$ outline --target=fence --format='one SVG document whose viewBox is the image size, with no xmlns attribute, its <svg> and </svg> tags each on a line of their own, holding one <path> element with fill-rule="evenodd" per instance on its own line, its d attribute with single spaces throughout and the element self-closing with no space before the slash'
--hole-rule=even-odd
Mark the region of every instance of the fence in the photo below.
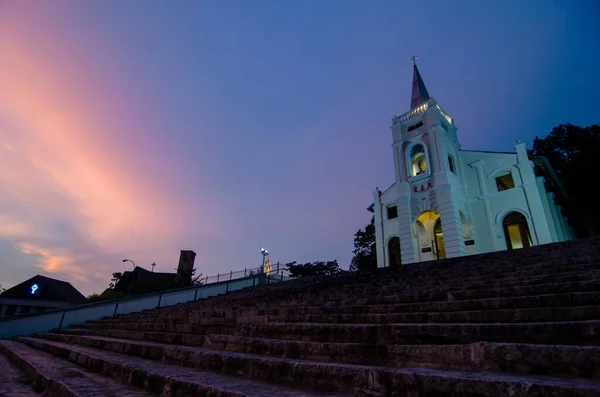
<svg viewBox="0 0 600 397">
<path fill-rule="evenodd" d="M 261 267 L 223 274 L 201 280 L 202 284 L 176 289 L 103 301 L 60 309 L 55 309 L 42 312 L 3 317 L 0 318 L 0 339 L 5 339 L 37 333 L 49 332 L 54 329 L 61 329 L 70 327 L 71 325 L 91 320 L 97 320 L 107 317 L 115 317 L 120 314 L 125 314 L 195 301 L 258 285 L 284 281 L 288 280 L 287 271 L 278 265 L 268 274 L 264 273 Z"/>
<path fill-rule="evenodd" d="M 247 268 L 243 270 L 236 271 L 232 271 L 228 273 L 218 274 L 215 276 L 210 276 L 202 277 L 197 280 L 203 284 L 209 284 L 224 281 L 229 281 L 237 279 L 244 278 L 249 276 L 256 275 L 264 273 L 263 267 L 257 267 L 255 268 Z M 289 276 L 289 272 L 285 266 L 277 262 L 277 264 L 273 265 L 271 270 L 269 273 L 269 278 L 279 278 L 279 281 L 284 281 Z"/>
</svg>

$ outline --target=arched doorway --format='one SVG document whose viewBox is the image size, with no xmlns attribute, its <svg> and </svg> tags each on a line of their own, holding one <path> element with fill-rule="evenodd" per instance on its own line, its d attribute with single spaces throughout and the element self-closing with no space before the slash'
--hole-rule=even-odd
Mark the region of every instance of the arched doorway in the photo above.
<svg viewBox="0 0 600 397">
<path fill-rule="evenodd" d="M 434 241 L 436 250 L 435 252 L 438 259 L 446 259 L 446 253 L 445 249 L 443 233 L 442 229 L 441 218 L 438 218 L 434 226 Z"/>
<path fill-rule="evenodd" d="M 419 257 L 421 261 L 426 261 L 430 260 L 443 259 L 446 257 L 442 227 L 439 213 L 434 211 L 426 211 L 417 218 L 415 224 L 419 247 Z"/>
<path fill-rule="evenodd" d="M 528 247 L 532 245 L 527 221 L 524 215 L 518 212 L 510 212 L 503 218 L 503 226 L 507 247 L 509 249 L 515 249 Z"/>
<path fill-rule="evenodd" d="M 401 264 L 401 260 L 400 241 L 398 237 L 392 237 L 388 243 L 388 250 L 389 266 L 397 266 Z"/>
</svg>

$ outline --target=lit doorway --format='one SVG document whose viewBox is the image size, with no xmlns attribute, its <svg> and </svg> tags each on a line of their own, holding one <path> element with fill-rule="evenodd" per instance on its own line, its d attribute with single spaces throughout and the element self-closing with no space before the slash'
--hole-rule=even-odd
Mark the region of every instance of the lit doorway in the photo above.
<svg viewBox="0 0 600 397">
<path fill-rule="evenodd" d="M 504 217 L 503 224 L 504 231 L 507 247 L 509 249 L 516 249 L 530 247 L 532 244 L 527 221 L 524 215 L 518 212 L 511 212 Z"/>
<path fill-rule="evenodd" d="M 442 228 L 442 224 L 440 218 L 440 213 L 433 211 L 425 211 L 416 219 L 415 226 L 415 230 L 418 238 L 419 254 L 420 261 L 426 261 L 446 258 L 446 253 Z"/>
<path fill-rule="evenodd" d="M 437 256 L 437 259 L 446 259 L 446 253 L 445 249 L 443 233 L 442 229 L 441 220 L 442 219 L 438 218 L 435 224 L 434 229 L 434 234 L 435 252 Z"/>
</svg>

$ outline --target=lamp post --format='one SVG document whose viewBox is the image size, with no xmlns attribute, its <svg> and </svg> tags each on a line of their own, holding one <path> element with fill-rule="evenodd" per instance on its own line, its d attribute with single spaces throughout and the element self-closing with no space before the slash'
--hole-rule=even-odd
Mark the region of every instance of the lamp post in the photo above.
<svg viewBox="0 0 600 397">
<path fill-rule="evenodd" d="M 133 284 L 135 273 L 135 272 L 133 272 L 129 281 L 129 287 L 128 285 L 127 295 L 131 295 L 131 292 Z M 134 261 L 129 259 L 123 259 L 122 262 L 124 263 L 129 261 L 130 262 L 133 264 L 133 270 L 135 271 L 136 265 Z"/>
<path fill-rule="evenodd" d="M 264 271 L 265 262 L 266 258 L 267 257 L 269 253 L 268 252 L 265 248 L 261 248 L 260 250 L 263 257 L 262 260 L 261 273 L 265 272 Z"/>
<path fill-rule="evenodd" d="M 136 265 L 134 261 L 129 259 L 123 259 L 122 262 L 126 262 L 128 261 L 132 263 L 135 270 L 136 266 Z"/>
</svg>

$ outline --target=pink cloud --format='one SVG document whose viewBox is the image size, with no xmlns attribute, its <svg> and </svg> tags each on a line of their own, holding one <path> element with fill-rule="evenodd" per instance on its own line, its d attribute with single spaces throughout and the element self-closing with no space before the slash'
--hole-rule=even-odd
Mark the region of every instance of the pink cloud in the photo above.
<svg viewBox="0 0 600 397">
<path fill-rule="evenodd" d="M 90 81 L 90 87 L 73 86 L 70 80 L 69 65 L 65 62 L 44 59 L 39 55 L 42 48 L 51 43 L 28 41 L 19 29 L 6 25 L 0 29 L 0 75 L 5 76 L 0 81 L 0 187 L 5 194 L 0 198 L 0 240 L 7 240 L 22 253 L 36 258 L 36 269 L 31 269 L 32 275 L 40 271 L 65 278 L 86 292 L 99 291 L 106 285 L 111 272 L 121 270 L 120 258 L 134 255 L 141 266 L 154 261 L 165 264 L 163 271 L 169 271 L 177 264 L 178 249 L 189 248 L 179 245 L 191 242 L 204 234 L 217 232 L 212 216 L 203 216 L 197 211 L 186 216 L 183 212 L 203 205 L 169 189 L 168 173 L 158 167 L 141 170 L 122 159 L 133 159 L 140 156 L 132 145 L 121 142 L 128 129 L 144 129 L 145 120 L 129 120 L 116 132 L 110 120 L 99 116 L 107 114 L 97 109 L 98 99 L 88 95 L 99 81 Z M 5 286 L 23 280 L 1 280 Z M 128 100 L 136 101 L 131 97 L 121 99 L 125 108 Z M 118 76 L 101 76 L 107 79 L 118 79 Z M 195 220 L 194 224 L 187 223 L 188 217 Z"/>
</svg>

